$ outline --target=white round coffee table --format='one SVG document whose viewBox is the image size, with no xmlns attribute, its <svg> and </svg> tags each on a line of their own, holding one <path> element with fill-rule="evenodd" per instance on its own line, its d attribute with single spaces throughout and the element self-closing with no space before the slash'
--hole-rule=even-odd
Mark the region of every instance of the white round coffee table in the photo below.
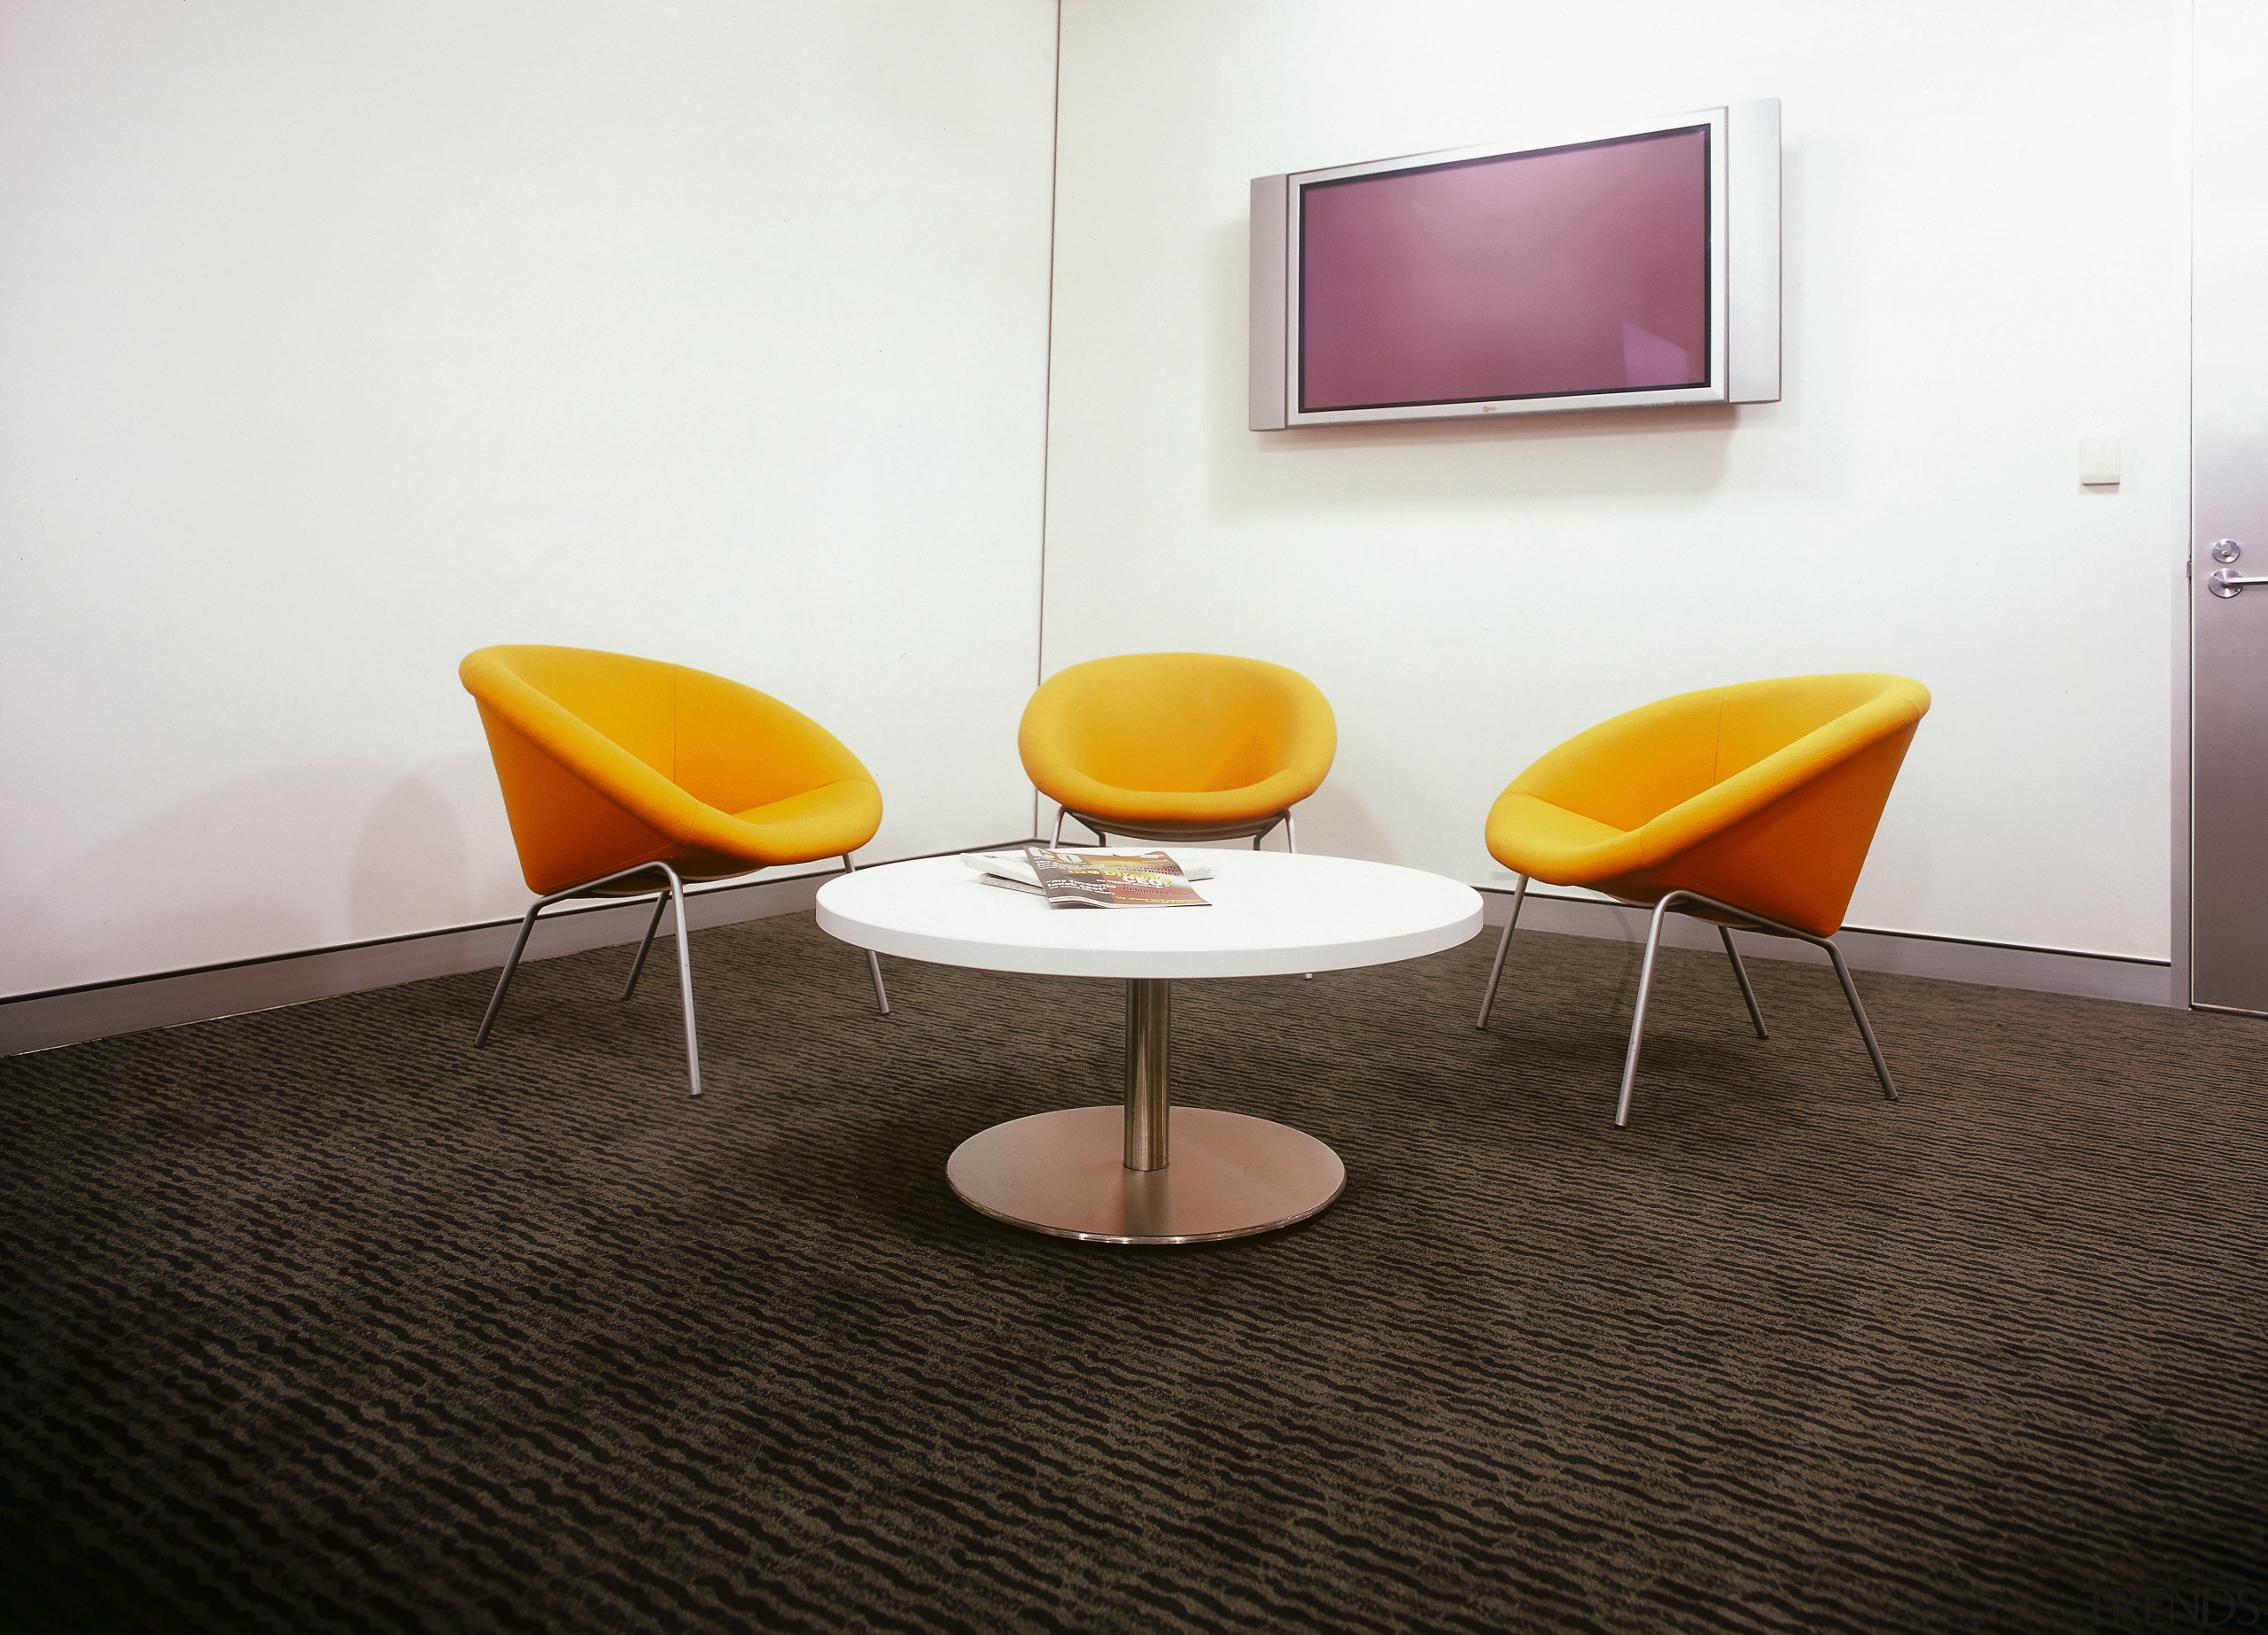
<svg viewBox="0 0 2268 1635">
<path fill-rule="evenodd" d="M 835 938 L 885 954 L 948 965 L 1032 974 L 1122 979 L 1126 982 L 1126 1058 L 1123 1106 L 1084 1106 L 1018 1118 L 971 1136 L 947 1160 L 947 1179 L 961 1199 L 987 1216 L 1052 1235 L 1116 1244 L 1176 1244 L 1238 1237 L 1289 1225 L 1320 1212 L 1344 1189 L 1345 1167 L 1326 1144 L 1285 1125 L 1225 1111 L 1170 1106 L 1168 1079 L 1172 979 L 1292 975 L 1381 964 L 1432 954 L 1465 942 L 1481 928 L 1481 899 L 1470 887 L 1412 869 L 1340 857 L 1222 850 L 1199 853 L 1217 875 L 1195 886 L 1210 908 L 1051 909 L 1039 897 L 985 886 L 954 856 L 885 865 L 833 879 L 817 895 L 817 923 Z"/>
</svg>

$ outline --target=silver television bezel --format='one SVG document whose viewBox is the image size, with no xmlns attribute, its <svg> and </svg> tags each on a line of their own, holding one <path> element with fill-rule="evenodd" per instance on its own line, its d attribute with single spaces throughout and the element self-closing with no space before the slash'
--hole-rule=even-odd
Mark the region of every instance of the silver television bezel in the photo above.
<svg viewBox="0 0 2268 1635">
<path fill-rule="evenodd" d="M 1252 183 L 1251 426 L 1255 430 L 1419 419 L 1475 417 L 1646 407 L 1776 400 L 1779 390 L 1779 104 L 1767 99 L 1471 147 L 1422 153 L 1258 178 Z M 1705 385 L 1302 412 L 1299 396 L 1301 189 L 1317 182 L 1600 143 L 1697 128 L 1709 131 L 1709 369 Z"/>
</svg>

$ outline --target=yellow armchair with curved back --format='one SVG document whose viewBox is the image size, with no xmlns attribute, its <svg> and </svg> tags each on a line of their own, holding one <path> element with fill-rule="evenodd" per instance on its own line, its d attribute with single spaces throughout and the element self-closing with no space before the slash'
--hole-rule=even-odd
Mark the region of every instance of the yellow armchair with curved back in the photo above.
<svg viewBox="0 0 2268 1635">
<path fill-rule="evenodd" d="M 1306 678 L 1285 667 L 1252 659 L 1199 653 L 1157 653 L 1107 657 L 1066 667 L 1038 687 L 1024 712 L 1018 733 L 1019 753 L 1034 786 L 1060 807 L 1054 835 L 1060 844 L 1065 818 L 1076 818 L 1105 841 L 1113 834 L 1153 840 L 1261 839 L 1280 825 L 1295 851 L 1291 808 L 1322 785 L 1336 752 L 1335 718 L 1323 694 Z"/>
<path fill-rule="evenodd" d="M 521 644 L 481 648 L 462 660 L 459 676 L 478 706 L 525 880 L 539 900 L 529 908 L 474 1043 L 485 1045 L 540 910 L 565 898 L 658 895 L 622 998 L 632 997 L 664 910 L 675 903 L 678 957 L 692 1094 L 702 1093 L 683 891 L 687 883 L 729 878 L 767 867 L 849 856 L 877 833 L 882 811 L 882 794 L 866 768 L 833 734 L 779 700 L 726 678 L 668 663 L 589 649 Z M 877 957 L 869 952 L 870 973 L 882 1011 L 889 1010 Z"/>
<path fill-rule="evenodd" d="M 1880 1048 L 1833 935 L 1838 930 L 1900 764 L 1931 700 L 1920 682 L 1889 674 L 1849 673 L 1778 678 L 1692 692 L 1645 705 L 1593 727 L 1542 756 L 1507 787 L 1490 810 L 1484 837 L 1490 854 L 1519 876 L 1511 912 L 1494 961 L 1477 1025 L 1485 1028 L 1529 881 L 1587 887 L 1652 909 L 1615 1123 L 1627 1123 L 1663 917 L 1673 910 L 1716 922 L 1759 1038 L 1769 1036 L 1730 932 L 1735 925 L 1821 946 L 1835 968 L 1886 1096 L 1897 1095 Z"/>
</svg>

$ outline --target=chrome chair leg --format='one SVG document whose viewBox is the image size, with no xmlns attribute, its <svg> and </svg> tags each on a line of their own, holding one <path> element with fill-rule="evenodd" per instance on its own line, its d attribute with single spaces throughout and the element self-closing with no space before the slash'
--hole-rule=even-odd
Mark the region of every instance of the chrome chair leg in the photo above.
<svg viewBox="0 0 2268 1635">
<path fill-rule="evenodd" d="M 1680 894 L 1671 893 L 1658 903 L 1651 921 L 1637 991 L 1629 1045 L 1627 1053 L 1615 1121 L 1617 1127 L 1626 1127 L 1640 1053 L 1646 1007 L 1663 924 L 1674 898 Z"/>
<path fill-rule="evenodd" d="M 872 981 L 881 1013 L 885 1016 L 890 1014 L 890 1007 L 877 953 L 870 949 L 866 951 Z M 850 855 L 844 853 L 843 859 L 845 873 L 855 872 L 855 866 Z M 1059 812 L 1058 827 L 1059 837 L 1061 819 Z"/>
<path fill-rule="evenodd" d="M 1655 907 L 1646 946 L 1616 1121 L 1618 1127 L 1626 1124 L 1639 1052 L 1641 1034 L 1659 935 L 1666 913 L 1682 903 L 1691 903 L 1739 918 L 1746 928 L 1813 943 L 1827 954 L 1848 1002 L 1886 1099 L 1896 1102 L 1899 1099 L 1877 1040 L 1839 948 L 1829 939 L 1688 890 L 1667 893 Z M 1760 1037 L 1767 1036 L 1744 968 L 1726 926 L 1719 926 Z"/>
<path fill-rule="evenodd" d="M 671 891 L 664 889 L 657 895 L 655 906 L 620 1000 L 625 1003 L 632 998 L 648 957 L 664 910 L 671 899 Z"/>
<path fill-rule="evenodd" d="M 1758 1038 L 1761 1040 L 1768 1039 L 1769 1035 L 1748 974 L 1733 941 L 1729 927 L 1720 924 L 1718 927 L 1723 945 L 1730 961 Z"/>
<path fill-rule="evenodd" d="M 504 966 L 474 1041 L 474 1048 L 484 1048 L 490 1036 L 507 991 L 516 972 L 540 910 L 553 899 L 546 896 L 532 903 L 524 918 L 512 950 Z"/>
<path fill-rule="evenodd" d="M 691 1095 L 698 1097 L 702 1093 L 693 984 L 689 954 L 689 933 L 686 918 L 683 884 L 673 869 L 664 864 L 650 865 L 660 869 L 668 879 L 670 889 L 667 894 L 673 904 L 677 937 L 677 952 L 685 1026 Z"/>
<path fill-rule="evenodd" d="M 1826 949 L 1842 986 L 1887 1099 L 1895 1102 L 1899 1100 L 1876 1036 L 1840 951 L 1830 941 L 1810 938 Z"/>
<path fill-rule="evenodd" d="M 1501 979 L 1510 943 L 1519 917 L 1529 882 L 1529 876 L 1522 874 L 1518 877 L 1513 905 L 1495 953 L 1476 1024 L 1476 1028 L 1486 1029 Z"/>
<path fill-rule="evenodd" d="M 1096 825 L 1093 820 L 1084 814 L 1076 813 L 1060 806 L 1052 844 L 1059 848 L 1062 844 L 1063 825 L 1067 818 L 1075 818 L 1095 836 L 1094 844 L 1104 846 L 1109 844 L 1107 832 Z"/>
<path fill-rule="evenodd" d="M 1287 853 L 1297 855 L 1295 829 L 1291 813 L 1288 808 L 1252 836 L 1252 850 L 1262 850 L 1264 839 L 1281 826 L 1285 833 Z"/>
<path fill-rule="evenodd" d="M 680 982 L 685 1011 L 691 1093 L 698 1096 L 701 1091 L 683 882 L 668 864 L 655 862 L 637 865 L 541 896 L 528 910 L 474 1042 L 477 1049 L 487 1042 L 540 911 L 551 903 L 593 893 L 596 888 L 640 875 L 660 872 L 667 880 L 655 914 L 657 923 L 662 902 L 675 903 Z M 654 933 L 650 925 L 631 980 L 633 986 Z"/>
</svg>

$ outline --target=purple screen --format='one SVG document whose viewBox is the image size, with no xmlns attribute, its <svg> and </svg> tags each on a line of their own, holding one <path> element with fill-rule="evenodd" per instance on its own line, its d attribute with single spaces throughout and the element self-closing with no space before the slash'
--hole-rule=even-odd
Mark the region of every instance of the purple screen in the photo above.
<svg viewBox="0 0 2268 1635">
<path fill-rule="evenodd" d="M 1301 189 L 1300 408 L 1312 411 L 1706 384 L 1708 364 L 1708 131 L 1697 128 L 1308 185 Z"/>
</svg>

